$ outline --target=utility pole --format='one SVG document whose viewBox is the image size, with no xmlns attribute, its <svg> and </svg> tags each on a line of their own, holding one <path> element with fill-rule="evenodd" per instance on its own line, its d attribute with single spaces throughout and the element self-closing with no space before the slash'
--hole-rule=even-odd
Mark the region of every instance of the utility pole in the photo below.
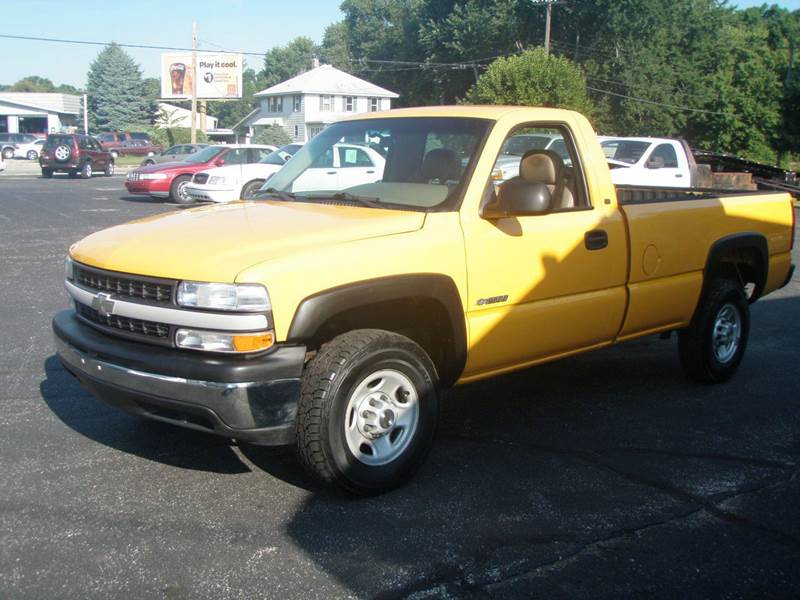
<svg viewBox="0 0 800 600">
<path fill-rule="evenodd" d="M 197 140 L 196 132 L 197 118 L 197 64 L 197 33 L 196 22 L 193 22 L 192 29 L 192 88 L 191 92 L 192 96 L 191 101 L 191 143 L 195 144 Z"/>
<path fill-rule="evenodd" d="M 88 96 L 85 92 L 83 95 L 83 112 L 84 130 L 84 134 L 88 136 Z"/>
<path fill-rule="evenodd" d="M 544 4 L 546 9 L 546 16 L 545 39 L 544 44 L 545 54 L 549 56 L 550 50 L 551 24 L 552 14 L 552 6 L 556 4 L 561 4 L 566 0 L 531 0 L 533 4 L 538 5 Z"/>
</svg>

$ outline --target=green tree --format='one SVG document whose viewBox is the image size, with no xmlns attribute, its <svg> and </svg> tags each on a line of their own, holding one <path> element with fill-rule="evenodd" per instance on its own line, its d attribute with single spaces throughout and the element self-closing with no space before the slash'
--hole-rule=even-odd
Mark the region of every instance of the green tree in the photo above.
<svg viewBox="0 0 800 600">
<path fill-rule="evenodd" d="M 319 50 L 314 41 L 306 37 L 297 37 L 284 46 L 273 48 L 266 53 L 264 58 L 263 81 L 264 87 L 269 87 L 286 80 L 311 69 L 313 58 L 319 55 Z"/>
<path fill-rule="evenodd" d="M 593 113 L 594 107 L 587 94 L 586 81 L 580 68 L 567 58 L 547 55 L 543 48 L 526 51 L 518 56 L 496 59 L 467 94 L 467 99 L 473 103 L 543 106 L 572 109 L 583 113 L 588 116 Z"/>
<path fill-rule="evenodd" d="M 113 42 L 101 51 L 90 67 L 87 83 L 90 128 L 95 131 L 100 130 L 119 130 L 150 123 L 154 115 L 142 79 L 140 68 L 124 50 Z"/>
<path fill-rule="evenodd" d="M 353 64 L 350 52 L 347 28 L 344 22 L 338 22 L 330 25 L 326 28 L 321 46 L 319 48 L 319 58 L 321 62 L 332 65 L 337 68 L 344 71 L 349 72 L 353 72 Z"/>
<path fill-rule="evenodd" d="M 251 68 L 246 68 L 243 72 L 243 80 L 242 99 L 233 101 L 212 101 L 208 103 L 208 114 L 219 118 L 219 128 L 232 128 L 258 106 L 259 102 L 255 95 L 256 92 L 265 87 L 262 83 L 255 71 Z"/>
<path fill-rule="evenodd" d="M 252 143 L 259 144 L 273 145 L 279 147 L 289 143 L 293 140 L 281 125 L 268 125 L 252 139 Z"/>
</svg>

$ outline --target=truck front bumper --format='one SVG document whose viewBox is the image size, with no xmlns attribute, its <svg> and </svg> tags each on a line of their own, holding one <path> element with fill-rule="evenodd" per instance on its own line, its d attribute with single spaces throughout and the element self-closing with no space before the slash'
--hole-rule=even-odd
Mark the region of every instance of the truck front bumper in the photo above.
<svg viewBox="0 0 800 600">
<path fill-rule="evenodd" d="M 79 321 L 72 310 L 65 310 L 55 316 L 53 326 L 57 354 L 66 369 L 100 400 L 134 414 L 177 425 L 261 445 L 286 445 L 294 441 L 299 384 L 305 357 L 305 346 L 281 346 L 260 357 L 209 356 L 110 337 Z"/>
</svg>

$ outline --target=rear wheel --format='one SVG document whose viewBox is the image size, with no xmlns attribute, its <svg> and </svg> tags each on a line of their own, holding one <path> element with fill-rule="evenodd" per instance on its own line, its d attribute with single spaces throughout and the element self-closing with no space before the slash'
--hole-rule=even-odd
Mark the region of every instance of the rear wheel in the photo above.
<svg viewBox="0 0 800 600">
<path fill-rule="evenodd" d="M 249 182 L 242 188 L 241 197 L 243 199 L 248 199 L 252 197 L 262 186 L 264 182 L 263 180 L 256 180 Z"/>
<path fill-rule="evenodd" d="M 111 157 L 115 160 L 118 158 L 119 154 L 117 151 L 112 150 L 110 153 Z"/>
<path fill-rule="evenodd" d="M 744 355 L 749 335 L 749 305 L 742 287 L 732 280 L 719 278 L 712 281 L 701 299 L 690 326 L 679 332 L 679 354 L 682 367 L 688 376 L 700 382 L 709 383 L 719 383 L 728 380 L 736 371 Z"/>
<path fill-rule="evenodd" d="M 42 176 L 45 178 L 52 178 L 53 176 L 53 171 L 49 169 L 42 169 Z"/>
<path fill-rule="evenodd" d="M 37 160 L 38 158 L 38 153 L 33 150 L 29 150 L 26 156 L 28 160 Z"/>
<path fill-rule="evenodd" d="M 342 334 L 323 346 L 309 364 L 302 378 L 297 420 L 297 446 L 301 461 L 311 473 L 321 480 L 356 494 L 376 494 L 395 488 L 409 479 L 426 457 L 433 443 L 439 412 L 439 391 L 435 368 L 425 351 L 408 338 L 388 331 L 364 329 Z"/>
<path fill-rule="evenodd" d="M 110 177 L 114 175 L 115 169 L 115 164 L 113 161 L 109 161 L 107 164 L 104 172 L 105 176 L 106 176 Z"/>
<path fill-rule="evenodd" d="M 13 158 L 14 154 L 14 150 L 11 148 L 4 148 L 2 151 L 2 155 L 4 159 L 9 159 Z"/>
<path fill-rule="evenodd" d="M 193 202 L 193 199 L 187 193 L 186 189 L 191 180 L 191 177 L 187 175 L 182 175 L 175 178 L 170 188 L 170 199 L 174 202 L 180 204 L 189 204 Z"/>
<path fill-rule="evenodd" d="M 80 172 L 81 178 L 86 179 L 91 179 L 93 172 L 91 162 L 86 161 L 83 165 Z"/>
<path fill-rule="evenodd" d="M 142 164 L 143 166 L 147 166 L 155 164 L 156 163 L 152 160 L 144 160 Z"/>
</svg>

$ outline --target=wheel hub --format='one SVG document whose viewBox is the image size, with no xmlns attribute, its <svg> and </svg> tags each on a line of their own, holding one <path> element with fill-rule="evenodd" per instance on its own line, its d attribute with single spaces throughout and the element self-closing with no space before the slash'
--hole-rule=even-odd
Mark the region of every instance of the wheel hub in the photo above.
<svg viewBox="0 0 800 600">
<path fill-rule="evenodd" d="M 725 304 L 718 313 L 714 323 L 712 337 L 712 348 L 716 358 L 722 363 L 730 361 L 738 350 L 741 334 L 741 318 L 739 312 L 736 307 L 731 304 Z"/>
<path fill-rule="evenodd" d="M 373 440 L 385 435 L 393 429 L 396 419 L 396 413 L 391 409 L 389 397 L 382 393 L 376 393 L 368 396 L 362 400 L 357 409 L 357 425 L 359 430 L 364 436 Z"/>
</svg>

